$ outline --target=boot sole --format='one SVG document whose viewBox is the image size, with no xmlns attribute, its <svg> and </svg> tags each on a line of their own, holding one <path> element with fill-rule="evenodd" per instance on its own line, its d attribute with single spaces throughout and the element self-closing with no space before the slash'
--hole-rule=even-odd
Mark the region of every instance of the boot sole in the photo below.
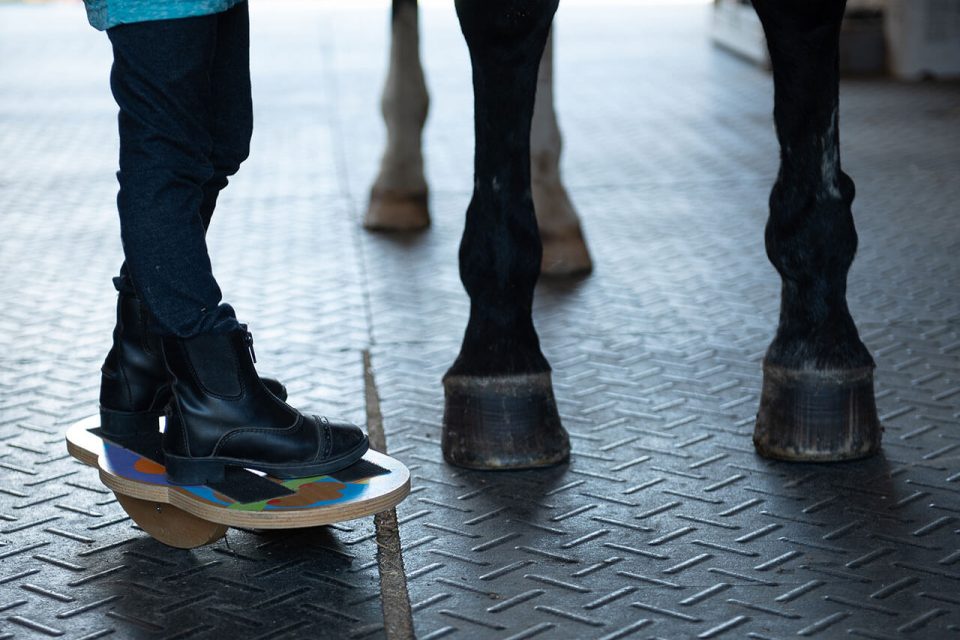
<svg viewBox="0 0 960 640">
<path fill-rule="evenodd" d="M 224 480 L 227 467 L 240 467 L 263 472 L 275 478 L 286 479 L 327 475 L 348 467 L 362 458 L 369 448 L 369 442 L 365 435 L 363 441 L 355 448 L 334 458 L 314 463 L 294 463 L 280 464 L 225 457 L 196 458 L 165 454 L 165 463 L 167 478 L 171 484 L 184 485 L 204 485 Z"/>
</svg>

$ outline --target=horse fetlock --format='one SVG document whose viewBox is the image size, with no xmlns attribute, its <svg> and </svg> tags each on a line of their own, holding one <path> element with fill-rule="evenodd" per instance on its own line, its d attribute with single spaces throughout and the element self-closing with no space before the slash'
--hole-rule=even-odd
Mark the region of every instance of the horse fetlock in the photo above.
<svg viewBox="0 0 960 640">
<path fill-rule="evenodd" d="M 784 279 L 800 282 L 824 278 L 835 280 L 839 286 L 845 287 L 846 275 L 853 261 L 858 245 L 858 237 L 850 209 L 839 202 L 816 202 L 810 207 L 791 211 L 786 207 L 771 206 L 770 216 L 765 231 L 765 247 L 768 258 Z"/>
<path fill-rule="evenodd" d="M 567 192 L 557 176 L 547 178 L 541 175 L 537 180 L 536 164 L 534 164 L 534 177 L 531 187 L 536 219 L 542 247 L 541 274 L 549 276 L 573 276 L 587 274 L 592 270 L 592 260 L 582 232 L 579 219 Z"/>
</svg>

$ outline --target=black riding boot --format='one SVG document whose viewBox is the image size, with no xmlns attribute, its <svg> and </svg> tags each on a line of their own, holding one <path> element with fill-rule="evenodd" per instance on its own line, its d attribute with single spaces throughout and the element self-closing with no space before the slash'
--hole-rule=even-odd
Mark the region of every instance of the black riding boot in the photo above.
<svg viewBox="0 0 960 640">
<path fill-rule="evenodd" d="M 168 412 L 163 444 L 168 479 L 175 484 L 205 484 L 223 479 L 227 465 L 259 470 L 281 479 L 328 474 L 348 466 L 361 458 L 368 448 L 367 436 L 355 425 L 333 423 L 322 417 L 302 414 L 268 391 L 255 371 L 252 338 L 245 328 L 222 334 L 204 334 L 191 338 L 162 337 L 162 349 L 168 370 L 173 376 L 173 401 Z"/>
<path fill-rule="evenodd" d="M 159 419 L 171 399 L 170 381 L 162 357 L 159 337 L 147 330 L 147 312 L 137 297 L 125 291 L 118 294 L 117 320 L 113 335 L 113 344 L 101 369 L 100 407 L 101 429 L 104 435 L 118 439 L 155 433 L 159 430 Z M 264 383 L 270 391 L 284 401 L 287 396 L 286 388 L 278 381 L 265 378 Z"/>
</svg>

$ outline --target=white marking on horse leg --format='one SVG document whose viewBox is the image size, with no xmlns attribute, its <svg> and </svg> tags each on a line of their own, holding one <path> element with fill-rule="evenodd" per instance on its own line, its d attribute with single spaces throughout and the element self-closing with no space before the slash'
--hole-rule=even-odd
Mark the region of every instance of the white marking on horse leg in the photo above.
<svg viewBox="0 0 960 640">
<path fill-rule="evenodd" d="M 562 140 L 554 107 L 553 86 L 553 39 L 551 30 L 540 63 L 531 133 L 531 184 L 535 210 L 544 250 L 542 270 L 546 274 L 563 275 L 587 272 L 593 267 L 581 232 L 579 219 L 561 180 L 559 163 L 562 146 Z"/>
<path fill-rule="evenodd" d="M 841 195 L 839 188 L 839 152 L 837 136 L 838 109 L 835 105 L 833 110 L 828 128 L 821 140 L 822 155 L 821 160 L 821 171 L 823 188 L 827 195 L 834 199 L 839 199 Z"/>
<path fill-rule="evenodd" d="M 371 201 L 364 223 L 367 228 L 392 229 L 406 229 L 421 228 L 430 224 L 427 209 L 427 187 L 424 175 L 421 145 L 421 136 L 429 105 L 429 101 L 419 53 L 418 10 L 416 0 L 394 0 L 393 7 L 389 69 L 381 100 L 381 108 L 387 131 L 387 142 L 377 177 L 371 190 Z"/>
</svg>

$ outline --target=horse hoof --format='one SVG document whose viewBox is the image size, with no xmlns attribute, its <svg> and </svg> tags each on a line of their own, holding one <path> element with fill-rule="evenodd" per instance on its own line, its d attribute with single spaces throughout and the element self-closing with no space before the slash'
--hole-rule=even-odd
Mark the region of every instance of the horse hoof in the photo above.
<svg viewBox="0 0 960 640">
<path fill-rule="evenodd" d="M 569 438 L 561 423 L 553 392 L 550 372 L 531 374 L 495 376 L 471 376 L 449 375 L 444 378 L 445 400 L 442 439 L 443 456 L 450 464 L 477 470 L 510 470 L 545 467 L 567 461 L 570 453 Z"/>
<path fill-rule="evenodd" d="M 368 209 L 364 218 L 363 225 L 367 230 L 384 231 L 413 231 L 427 228 L 430 224 L 427 192 L 405 192 L 394 190 L 386 190 L 372 189 Z"/>
<path fill-rule="evenodd" d="M 592 261 L 580 228 L 576 227 L 566 232 L 557 234 L 543 233 L 541 238 L 543 249 L 541 272 L 544 276 L 553 277 L 569 277 L 586 275 L 592 271 Z"/>
<path fill-rule="evenodd" d="M 765 457 L 789 461 L 824 462 L 847 460 L 867 457 L 879 452 L 883 430 L 878 419 L 873 388 L 873 368 L 832 371 L 800 371 L 764 364 L 761 400 L 754 435 L 754 444 L 759 454 Z"/>
</svg>

